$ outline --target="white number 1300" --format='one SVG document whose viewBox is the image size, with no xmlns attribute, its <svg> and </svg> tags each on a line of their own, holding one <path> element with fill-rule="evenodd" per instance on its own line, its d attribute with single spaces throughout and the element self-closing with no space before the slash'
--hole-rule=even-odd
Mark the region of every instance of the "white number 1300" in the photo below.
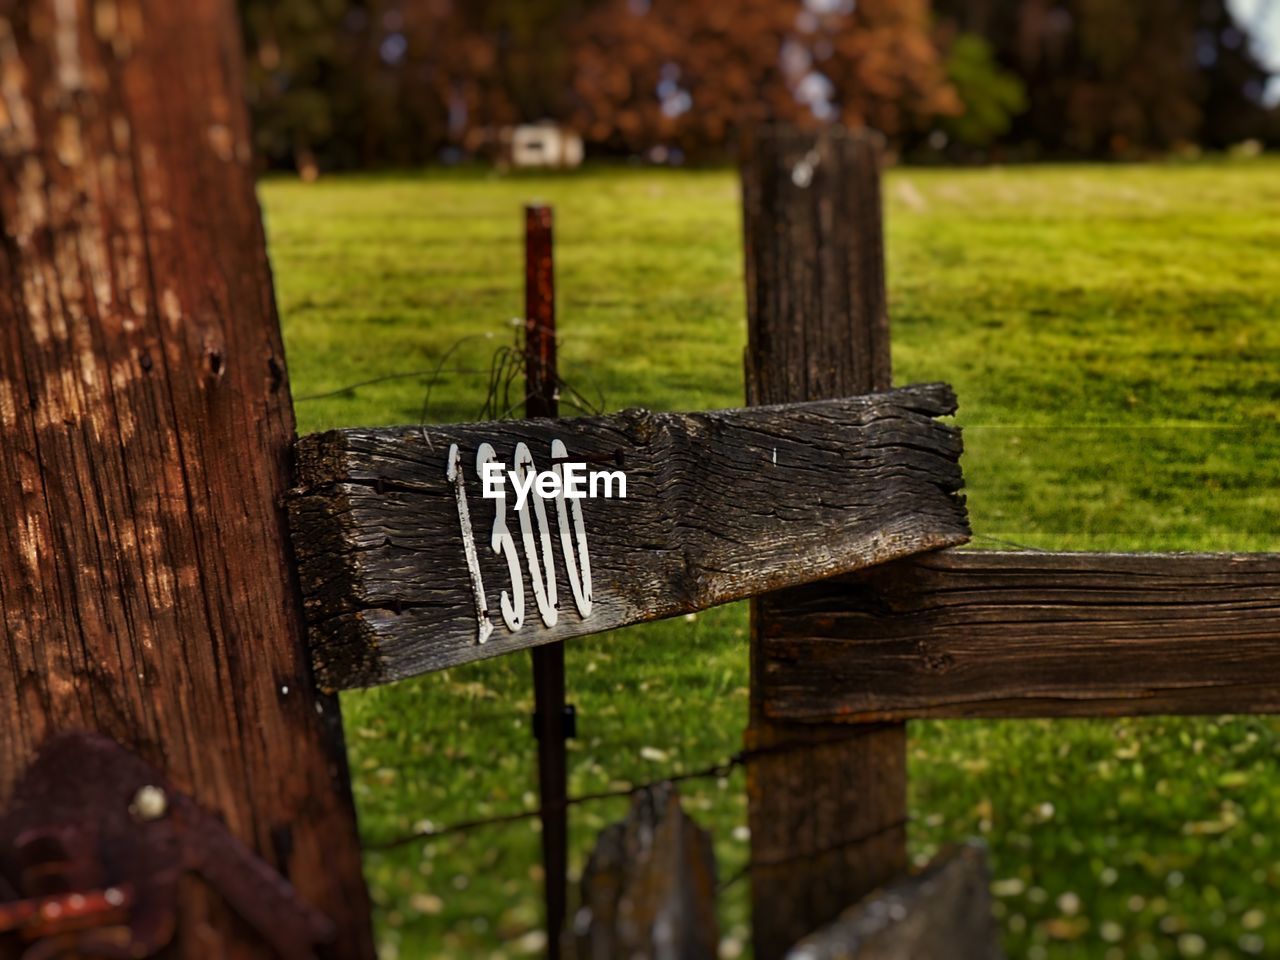
<svg viewBox="0 0 1280 960">
<path fill-rule="evenodd" d="M 554 627 L 560 618 L 553 539 L 544 498 L 531 488 L 523 509 L 517 510 L 520 540 L 540 618 L 545 626 Z M 591 569 L 581 499 L 566 498 L 564 482 L 554 498 L 561 551 L 578 615 L 584 619 L 590 615 L 592 607 Z M 494 629 L 484 585 L 469 510 L 461 455 L 456 443 L 449 448 L 445 477 L 453 484 L 464 549 L 475 600 L 479 644 L 487 641 Z M 495 499 L 495 512 L 488 548 L 506 560 L 510 588 L 501 591 L 500 606 L 503 621 L 510 632 L 518 632 L 525 623 L 525 594 L 520 552 L 508 523 L 505 486 L 503 494 Z M 514 471 L 521 482 L 535 467 L 527 444 L 518 443 L 513 453 Z M 483 477 L 485 464 L 498 460 L 492 444 L 484 443 L 477 448 L 475 471 Z M 564 443 L 556 438 L 549 447 L 554 471 L 559 476 L 568 453 Z"/>
</svg>

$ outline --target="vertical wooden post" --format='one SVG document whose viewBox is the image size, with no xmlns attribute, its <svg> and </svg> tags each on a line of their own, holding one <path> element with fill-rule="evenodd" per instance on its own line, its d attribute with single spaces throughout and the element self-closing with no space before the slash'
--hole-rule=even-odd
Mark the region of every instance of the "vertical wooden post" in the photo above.
<svg viewBox="0 0 1280 960">
<path fill-rule="evenodd" d="M 556 642 L 531 649 L 535 695 L 534 733 L 538 740 L 539 777 L 548 958 L 560 958 L 560 942 L 567 906 L 567 849 L 568 839 L 565 666 L 563 642 Z M 553 210 L 548 206 L 530 206 L 526 208 L 526 305 L 525 328 L 526 377 L 526 417 L 554 417 L 558 415 L 553 226 Z"/>
<path fill-rule="evenodd" d="M 284 874 L 339 930 L 330 957 L 371 958 L 372 937 L 336 698 L 318 692 L 311 678 L 282 505 L 288 484 L 294 420 L 254 183 L 241 79 L 240 37 L 232 0 L 31 0 L 0 12 L 0 587 L 4 616 L 0 681 L 0 798 L 50 733 L 72 727 L 96 729 L 140 752 Z M 257 938 L 203 884 L 184 884 L 175 945 L 166 956 L 265 958 Z"/>
<path fill-rule="evenodd" d="M 770 127 L 746 145 L 743 179 L 749 342 L 746 364 L 748 401 L 754 404 L 784 403 L 866 393 L 890 387 L 889 334 L 885 292 L 877 137 L 834 128 L 815 135 Z M 830 726 L 773 723 L 764 716 L 760 697 L 770 680 L 759 664 L 759 642 L 788 612 L 767 596 L 752 605 L 752 701 L 747 746 L 762 750 L 783 742 L 799 746 L 764 755 L 748 768 L 755 953 L 762 960 L 781 957 L 792 944 L 905 867 L 906 754 L 904 725 Z"/>
</svg>

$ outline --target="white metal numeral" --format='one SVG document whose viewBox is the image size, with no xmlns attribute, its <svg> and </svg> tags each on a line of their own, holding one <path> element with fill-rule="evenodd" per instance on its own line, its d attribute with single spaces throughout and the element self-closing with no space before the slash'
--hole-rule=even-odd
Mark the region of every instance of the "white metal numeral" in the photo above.
<svg viewBox="0 0 1280 960">
<path fill-rule="evenodd" d="M 496 499 L 494 520 L 491 538 L 491 548 L 495 553 L 506 556 L 511 586 L 511 594 L 504 590 L 501 596 L 501 605 L 503 618 L 509 630 L 513 632 L 520 630 L 524 622 L 524 587 L 522 573 L 514 541 L 506 524 L 506 493 Z M 492 444 L 484 443 L 477 450 L 476 470 L 483 477 L 484 464 L 497 458 Z"/>
<path fill-rule="evenodd" d="M 584 619 L 590 615 L 592 608 L 592 586 L 590 562 L 581 499 L 566 500 L 562 465 L 554 462 L 553 469 L 561 478 L 560 492 L 556 500 L 561 549 L 578 613 Z M 562 440 L 554 439 L 551 445 L 551 454 L 553 461 L 564 461 L 567 457 L 567 449 Z M 570 531 L 570 511 L 572 511 L 573 532 L 576 537 L 576 551 Z"/>
</svg>

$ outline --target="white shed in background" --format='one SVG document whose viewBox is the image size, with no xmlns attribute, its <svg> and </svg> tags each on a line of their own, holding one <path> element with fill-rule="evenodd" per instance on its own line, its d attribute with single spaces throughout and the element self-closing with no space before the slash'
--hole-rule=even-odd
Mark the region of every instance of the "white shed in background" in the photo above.
<svg viewBox="0 0 1280 960">
<path fill-rule="evenodd" d="M 584 154 L 583 139 L 574 130 L 549 122 L 526 124 L 504 129 L 502 134 L 504 161 L 517 168 L 576 168 L 582 163 Z"/>
</svg>

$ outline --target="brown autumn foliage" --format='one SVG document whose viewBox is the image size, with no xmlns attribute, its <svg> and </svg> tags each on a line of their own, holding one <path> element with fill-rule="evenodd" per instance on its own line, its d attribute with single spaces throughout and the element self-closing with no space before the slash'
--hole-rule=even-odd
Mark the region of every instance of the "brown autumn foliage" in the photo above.
<svg viewBox="0 0 1280 960">
<path fill-rule="evenodd" d="M 401 30 L 406 40 L 406 55 L 400 69 L 398 106 L 423 115 L 423 135 L 439 137 L 472 150 L 482 145 L 484 130 L 520 121 L 520 117 L 503 72 L 503 54 L 494 33 L 485 29 L 478 5 L 446 0 L 381 0 L 396 7 Z"/>
<path fill-rule="evenodd" d="M 1280 110 L 1261 106 L 1266 75 L 1226 0 L 639 0 L 240 0 L 250 59 L 248 84 L 260 153 L 276 164 L 327 167 L 422 163 L 487 149 L 502 125 L 551 119 L 577 127 L 599 152 L 646 152 L 657 145 L 697 156 L 722 156 L 744 124 L 768 119 L 810 124 L 831 120 L 878 127 L 900 146 L 916 148 L 939 125 L 956 139 L 1015 156 L 1141 155 L 1195 142 L 1222 148 L 1252 136 L 1280 142 Z"/>
<path fill-rule="evenodd" d="M 658 144 L 697 154 L 721 148 L 742 125 L 773 120 L 809 125 L 837 119 L 854 126 L 868 124 L 894 138 L 925 128 L 937 117 L 961 110 L 931 35 L 927 0 L 717 0 L 607 0 L 584 19 L 573 33 L 571 122 L 593 143 L 637 152 Z"/>
</svg>

